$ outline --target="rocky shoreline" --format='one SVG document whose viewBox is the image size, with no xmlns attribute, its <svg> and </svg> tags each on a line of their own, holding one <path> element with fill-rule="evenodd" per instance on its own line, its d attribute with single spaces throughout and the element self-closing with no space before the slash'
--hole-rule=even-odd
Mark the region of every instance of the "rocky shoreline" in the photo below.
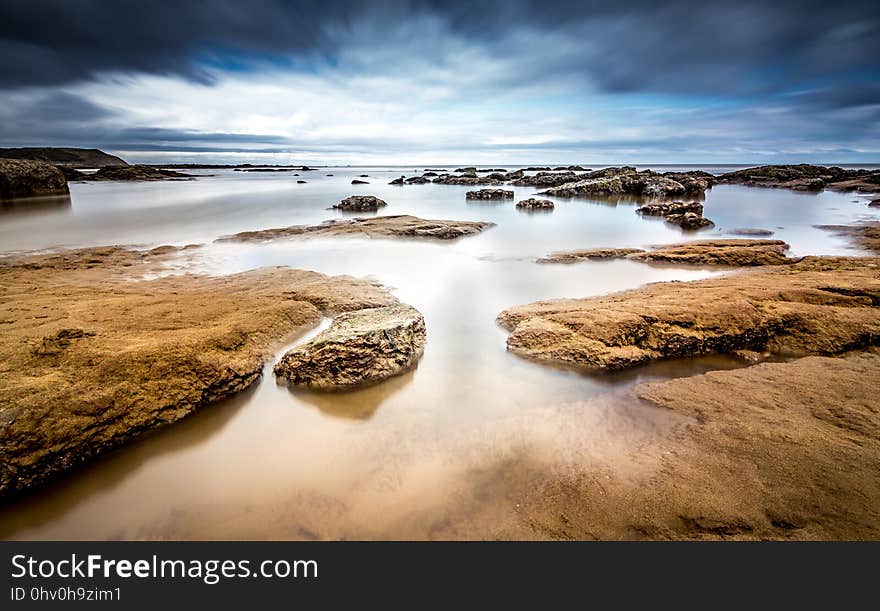
<svg viewBox="0 0 880 611">
<path fill-rule="evenodd" d="M 372 282 L 285 268 L 262 269 L 226 277 L 174 276 L 131 283 L 132 275 L 156 271 L 164 260 L 180 251 L 175 246 L 139 252 L 116 246 L 3 259 L 0 263 L 4 331 L 0 338 L 3 372 L 0 378 L 0 456 L 0 498 L 32 487 L 150 431 L 172 423 L 219 400 L 246 389 L 258 379 L 273 346 L 316 325 L 325 316 L 402 306 L 382 287 Z"/>
<path fill-rule="evenodd" d="M 749 367 L 634 385 L 624 400 L 667 410 L 684 419 L 650 484 L 638 486 L 609 477 L 596 495 L 596 471 L 572 469 L 565 479 L 547 477 L 517 514 L 530 528 L 548 538 L 839 538 L 880 536 L 880 485 L 870 475 L 880 470 L 880 413 L 872 383 L 880 369 L 880 257 L 790 257 L 786 241 L 769 239 L 715 239 L 640 248 L 600 248 L 556 252 L 536 260 L 544 265 L 620 258 L 643 263 L 744 268 L 734 273 L 701 281 L 658 283 L 612 295 L 535 302 L 506 309 L 498 315 L 510 352 L 542 364 L 574 368 L 588 375 L 605 375 L 668 359 L 729 355 Z M 376 384 L 415 368 L 428 341 L 424 317 L 374 282 L 286 268 L 260 269 L 230 276 L 168 276 L 132 282 L 187 250 L 171 246 L 144 251 L 115 246 L 0 258 L 2 318 L 0 396 L 0 497 L 9 497 L 246 388 L 258 380 L 270 354 L 279 342 L 315 326 L 324 317 L 334 317 L 329 328 L 283 355 L 274 367 L 275 376 L 298 390 L 339 392 Z M 628 166 L 591 171 L 578 165 L 522 170 L 459 168 L 456 175 L 439 170 L 391 181 L 396 185 L 441 184 L 534 187 L 555 198 L 630 195 L 655 199 L 636 210 L 691 229 L 709 225 L 698 198 L 716 183 L 805 190 L 829 189 L 877 192 L 878 172 L 809 166 L 768 166 L 714 176 L 701 172 L 651 172 Z M 314 237 L 449 240 L 473 236 L 493 226 L 490 222 L 423 219 L 395 214 L 242 232 L 217 240 L 247 242 Z M 37 160 L 0 160 L 0 195 L 31 196 L 49 184 L 64 191 L 77 170 Z M 159 180 L 192 178 L 185 174 L 147 166 L 107 165 L 87 180 Z M 858 247 L 880 253 L 880 229 L 874 222 L 821 228 L 849 237 Z M 387 203 L 372 195 L 354 195 L 331 207 L 338 211 L 375 212 Z M 491 187 L 465 193 L 466 201 L 514 200 L 514 191 Z M 553 210 L 553 200 L 530 197 L 516 204 L 521 210 Z M 744 228 L 727 233 L 767 236 L 773 231 Z"/>
</svg>

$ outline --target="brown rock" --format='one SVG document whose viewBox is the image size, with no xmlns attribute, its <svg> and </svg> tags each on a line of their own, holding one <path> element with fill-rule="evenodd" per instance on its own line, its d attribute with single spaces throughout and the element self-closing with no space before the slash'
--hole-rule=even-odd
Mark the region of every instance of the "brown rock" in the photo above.
<svg viewBox="0 0 880 611">
<path fill-rule="evenodd" d="M 656 247 L 656 249 L 635 253 L 626 258 L 640 261 L 685 264 L 738 266 L 742 267 L 789 264 L 799 261 L 785 256 L 790 246 L 782 240 L 763 240 L 730 239 L 726 240 L 708 240 Z"/>
<path fill-rule="evenodd" d="M 65 195 L 69 193 L 66 179 L 61 170 L 48 163 L 38 161 L 11 159 L 0 159 L 0 200 L 9 200 L 17 198 L 58 195 Z"/>
<path fill-rule="evenodd" d="M 376 283 L 284 268 L 263 269 L 224 277 L 170 276 L 148 281 L 131 281 L 162 269 L 166 256 L 185 249 L 132 251 L 119 247 L 105 247 L 9 259 L 0 261 L 0 291 L 4 321 L 0 342 L 0 398 L 0 497 L 30 487 L 154 429 L 176 422 L 194 411 L 248 387 L 260 377 L 267 351 L 286 337 L 317 325 L 323 314 L 391 305 L 397 301 Z"/>
<path fill-rule="evenodd" d="M 839 235 L 848 236 L 856 246 L 876 253 L 880 253 L 880 222 L 869 222 L 851 226 L 839 225 L 824 225 L 818 226 L 818 228 L 827 230 Z"/>
<path fill-rule="evenodd" d="M 867 192 L 880 192 L 880 170 L 849 170 L 834 166 L 827 167 L 804 164 L 797 165 L 772 165 L 750 168 L 722 175 L 719 180 L 728 183 L 744 184 L 750 186 L 784 188 L 799 190 L 817 191 L 826 188 L 845 191 L 856 190 Z"/>
<path fill-rule="evenodd" d="M 542 258 L 537 259 L 536 262 L 541 263 L 558 263 L 567 264 L 579 262 L 586 260 L 601 260 L 626 257 L 632 254 L 645 252 L 641 249 L 633 248 L 598 248 L 594 249 L 583 249 L 579 250 L 555 252 Z"/>
<path fill-rule="evenodd" d="M 687 190 L 681 183 L 666 176 L 660 175 L 650 171 L 637 172 L 634 168 L 628 167 L 608 168 L 583 175 L 579 180 L 547 189 L 543 194 L 552 196 L 567 197 L 588 196 L 595 195 L 604 196 L 625 194 L 649 197 L 666 197 L 685 194 Z"/>
<path fill-rule="evenodd" d="M 695 282 L 653 284 L 639 289 L 602 297 L 548 301 L 510 308 L 499 315 L 498 322 L 509 331 L 508 349 L 526 357 L 605 369 L 622 369 L 657 359 L 729 352 L 741 349 L 808 354 L 835 354 L 880 343 L 880 258 L 806 258 L 797 263 Z"/>
<path fill-rule="evenodd" d="M 651 468 L 643 478 L 621 472 L 618 461 L 608 469 L 596 464 L 568 470 L 538 486 L 521 503 L 524 521 L 547 537 L 573 539 L 722 539 L 843 540 L 880 538 L 880 448 L 875 381 L 880 375 L 880 355 L 872 352 L 850 354 L 843 358 L 811 357 L 638 385 L 619 409 L 643 402 L 661 408 L 656 417 L 681 424 L 662 440 L 639 448 L 639 461 L 647 457 Z"/>
<path fill-rule="evenodd" d="M 466 199 L 471 200 L 494 200 L 513 199 L 514 195 L 513 191 L 498 189 L 483 189 L 476 191 L 470 191 L 466 193 Z"/>
<path fill-rule="evenodd" d="M 495 225 L 490 222 L 479 222 L 423 219 L 408 215 L 397 215 L 345 220 L 330 220 L 318 225 L 304 226 L 295 226 L 243 232 L 229 236 L 220 237 L 217 241 L 262 241 L 283 238 L 315 236 L 319 237 L 360 235 L 381 238 L 412 238 L 449 240 L 476 234 Z"/>
<path fill-rule="evenodd" d="M 343 199 L 340 203 L 333 206 L 332 209 L 337 209 L 345 211 L 356 211 L 360 212 L 367 211 L 374 211 L 387 205 L 385 201 L 374 196 L 368 195 L 356 195 Z"/>
<path fill-rule="evenodd" d="M 475 174 L 471 175 L 463 175 L 459 176 L 449 174 L 438 177 L 433 181 L 435 184 L 458 185 L 496 185 L 501 183 L 501 181 L 487 176 L 485 177 L 480 177 Z"/>
<path fill-rule="evenodd" d="M 290 384 L 316 390 L 343 390 L 376 383 L 409 370 L 422 355 L 425 343 L 425 325 L 422 314 L 406 304 L 360 310 L 338 315 L 329 328 L 307 343 L 286 353 L 274 368 L 275 375 L 287 380 Z"/>
<path fill-rule="evenodd" d="M 687 212 L 679 214 L 670 214 L 665 217 L 666 222 L 677 225 L 683 229 L 688 230 L 695 230 L 715 225 L 712 221 L 698 214 L 691 212 Z"/>
<path fill-rule="evenodd" d="M 643 215 L 652 216 L 665 216 L 675 214 L 693 213 L 702 216 L 703 212 L 703 205 L 698 202 L 692 202 L 688 203 L 678 201 L 674 202 L 649 204 L 637 208 L 636 212 Z"/>
<path fill-rule="evenodd" d="M 540 263 L 572 263 L 584 260 L 596 259 L 625 258 L 638 261 L 702 265 L 751 266 L 789 264 L 799 261 L 785 256 L 789 246 L 785 242 L 778 240 L 760 240 L 731 239 L 696 241 L 673 245 L 657 246 L 648 251 L 634 248 L 615 248 L 591 249 L 557 252 L 536 261 Z"/>
</svg>

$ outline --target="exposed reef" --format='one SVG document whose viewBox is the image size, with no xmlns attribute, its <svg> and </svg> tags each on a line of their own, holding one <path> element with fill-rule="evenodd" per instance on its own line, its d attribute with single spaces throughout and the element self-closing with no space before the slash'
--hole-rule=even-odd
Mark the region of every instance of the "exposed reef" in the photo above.
<svg viewBox="0 0 880 611">
<path fill-rule="evenodd" d="M 438 220 L 423 219 L 408 215 L 398 215 L 344 220 L 332 220 L 316 225 L 306 225 L 242 232 L 229 236 L 220 237 L 217 241 L 264 241 L 273 239 L 310 236 L 317 237 L 342 236 L 363 236 L 381 238 L 416 238 L 448 240 L 476 234 L 494 225 L 489 222 Z"/>
</svg>

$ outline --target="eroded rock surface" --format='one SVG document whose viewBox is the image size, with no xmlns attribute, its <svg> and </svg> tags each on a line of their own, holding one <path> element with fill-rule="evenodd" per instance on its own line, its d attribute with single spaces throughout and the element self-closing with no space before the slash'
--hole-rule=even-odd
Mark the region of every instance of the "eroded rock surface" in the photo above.
<svg viewBox="0 0 880 611">
<path fill-rule="evenodd" d="M 0 159 L 0 200 L 9 200 L 19 198 L 60 195 L 67 195 L 69 191 L 64 173 L 53 165 L 45 162 L 19 159 Z"/>
<path fill-rule="evenodd" d="M 336 317 L 329 328 L 310 341 L 286 353 L 274 368 L 275 375 L 294 385 L 316 390 L 343 390 L 376 383 L 409 370 L 422 355 L 426 339 L 424 318 L 418 311 L 408 305 L 395 305 L 386 307 L 365 309 L 342 314 Z"/>
<path fill-rule="evenodd" d="M 476 191 L 468 191 L 466 194 L 466 199 L 471 200 L 498 200 L 513 199 L 514 195 L 514 191 L 499 189 L 483 189 Z"/>
<path fill-rule="evenodd" d="M 649 197 L 666 197 L 686 194 L 689 190 L 681 183 L 669 177 L 647 170 L 640 172 L 631 167 L 626 166 L 621 168 L 608 168 L 586 174 L 582 179 L 547 189 L 542 194 L 561 197 L 572 197 L 596 195 L 601 196 L 621 195 L 625 194 Z"/>
<path fill-rule="evenodd" d="M 355 195 L 344 199 L 339 203 L 331 208 L 346 211 L 374 211 L 387 205 L 385 201 L 377 197 L 369 195 Z"/>
<path fill-rule="evenodd" d="M 459 176 L 449 174 L 440 176 L 432 181 L 436 184 L 457 185 L 496 185 L 501 184 L 501 181 L 487 176 L 480 177 L 475 174 L 467 174 Z"/>
<path fill-rule="evenodd" d="M 696 230 L 708 227 L 714 226 L 714 222 L 707 218 L 693 212 L 684 212 L 686 213 L 670 214 L 664 217 L 666 222 L 676 225 L 686 230 Z"/>
<path fill-rule="evenodd" d="M 602 297 L 546 301 L 510 308 L 499 315 L 498 322 L 510 332 L 507 344 L 510 351 L 532 358 L 610 370 L 627 368 L 656 359 L 728 352 L 744 349 L 768 352 L 830 355 L 880 343 L 880 258 L 830 258 L 808 257 L 799 262 L 697 282 L 661 283 Z"/>
<path fill-rule="evenodd" d="M 141 275 L 157 272 L 168 255 L 187 250 L 170 247 L 144 251 L 106 247 L 0 260 L 0 306 L 3 330 L 0 345 L 0 497 L 24 490 L 151 430 L 172 423 L 205 406 L 244 389 L 260 377 L 268 349 L 285 338 L 316 325 L 325 314 L 393 305 L 397 301 L 377 283 L 284 268 L 263 269 L 225 277 L 171 276 L 149 281 L 131 281 Z"/>
<path fill-rule="evenodd" d="M 790 246 L 781 240 L 764 240 L 728 239 L 726 240 L 704 240 L 670 245 L 656 246 L 649 250 L 633 248 L 613 248 L 589 249 L 555 252 L 536 261 L 540 263 L 573 263 L 585 260 L 621 258 L 646 262 L 656 262 L 695 265 L 719 265 L 745 267 L 767 265 L 778 265 L 794 263 L 799 260 L 785 256 Z"/>
<path fill-rule="evenodd" d="M 441 220 L 423 219 L 408 215 L 396 215 L 344 220 L 332 220 L 316 225 L 304 225 L 242 232 L 229 236 L 220 237 L 217 241 L 263 241 L 284 238 L 312 236 L 316 237 L 364 235 L 370 237 L 413 238 L 438 239 L 448 240 L 476 234 L 495 225 L 490 222 Z"/>
<path fill-rule="evenodd" d="M 602 260 L 627 257 L 629 255 L 644 252 L 644 249 L 632 248 L 595 248 L 591 249 L 585 249 L 555 252 L 541 258 L 537 259 L 537 263 L 560 263 L 567 264 L 579 262 L 586 260 Z"/>
<path fill-rule="evenodd" d="M 106 166 L 91 174 L 82 173 L 75 179 L 87 181 L 150 181 L 192 179 L 196 177 L 195 175 L 143 165 L 128 165 L 126 166 Z"/>
<path fill-rule="evenodd" d="M 823 225 L 818 227 L 846 237 L 850 238 L 855 245 L 869 251 L 880 253 L 880 222 L 867 222 L 855 225 Z"/>
<path fill-rule="evenodd" d="M 703 212 L 703 205 L 698 202 L 683 202 L 678 201 L 674 202 L 647 204 L 636 209 L 636 213 L 649 216 L 665 216 L 673 214 L 682 214 L 690 212 L 702 216 Z"/>
</svg>

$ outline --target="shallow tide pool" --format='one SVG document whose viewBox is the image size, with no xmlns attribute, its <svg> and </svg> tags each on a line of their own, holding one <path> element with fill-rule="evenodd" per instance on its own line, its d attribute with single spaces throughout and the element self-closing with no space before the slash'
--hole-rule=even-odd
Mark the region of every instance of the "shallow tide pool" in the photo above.
<svg viewBox="0 0 880 611">
<path fill-rule="evenodd" d="M 0 208 L 0 253 L 107 244 L 205 244 L 170 266 L 168 271 L 222 274 L 275 265 L 375 278 L 425 315 L 429 337 L 424 356 L 415 370 L 374 387 L 343 394 L 297 393 L 275 383 L 269 362 L 263 380 L 247 392 L 217 404 L 0 507 L 0 537 L 9 539 L 260 538 L 476 538 L 541 536 L 517 520 L 518 503 L 543 480 L 585 465 L 599 465 L 625 477 L 648 478 L 679 419 L 659 410 L 618 400 L 627 387 L 637 382 L 741 365 L 723 356 L 662 363 L 620 374 L 598 375 L 535 364 L 509 354 L 495 318 L 504 308 L 541 299 L 591 296 L 638 287 L 649 282 L 700 279 L 726 271 L 649 265 L 623 260 L 540 266 L 533 259 L 556 250 L 609 246 L 634 247 L 724 236 L 727 230 L 745 227 L 769 229 L 792 246 L 792 254 L 859 255 L 844 240 L 814 226 L 880 218 L 864 196 L 827 192 L 816 194 L 720 185 L 706 193 L 705 214 L 717 227 L 689 234 L 658 219 L 638 217 L 634 200 L 557 199 L 554 212 L 522 213 L 513 205 L 537 189 L 516 187 L 516 198 L 502 203 L 466 201 L 467 187 L 440 185 L 389 186 L 388 181 L 415 168 L 324 168 L 310 172 L 250 173 L 200 169 L 198 180 L 154 183 L 89 183 L 72 185 L 70 200 L 33 208 Z M 261 244 L 213 243 L 214 238 L 240 231 L 314 223 L 347 215 L 326 208 L 353 194 L 373 194 L 389 202 L 378 214 L 411 214 L 425 218 L 493 221 L 496 226 L 479 235 L 448 243 L 341 238 L 280 240 Z M 370 185 L 350 185 L 362 173 Z"/>
</svg>

